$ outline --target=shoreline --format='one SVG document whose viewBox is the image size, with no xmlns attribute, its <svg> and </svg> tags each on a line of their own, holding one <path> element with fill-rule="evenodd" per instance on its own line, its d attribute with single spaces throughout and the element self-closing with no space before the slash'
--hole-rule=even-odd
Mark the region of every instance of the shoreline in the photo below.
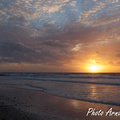
<svg viewBox="0 0 120 120">
<path fill-rule="evenodd" d="M 83 102 L 85 101 L 76 100 L 65 98 L 60 97 L 52 95 L 51 94 L 35 90 L 26 89 L 16 88 L 12 88 L 4 86 L 0 86 L 0 120 L 14 120 L 18 119 L 19 120 L 43 120 L 41 119 L 48 120 L 92 120 L 97 120 L 95 119 L 102 120 L 119 120 L 120 118 L 120 116 L 109 116 L 101 115 L 103 116 L 96 115 L 98 116 L 89 114 L 90 115 L 86 116 L 87 113 L 89 108 L 93 108 L 96 110 L 93 112 L 101 110 L 105 112 L 106 112 L 111 108 L 113 108 L 114 111 L 120 111 L 120 107 L 119 106 L 109 105 L 99 103 Z M 4 115 L 7 113 L 7 116 Z"/>
</svg>

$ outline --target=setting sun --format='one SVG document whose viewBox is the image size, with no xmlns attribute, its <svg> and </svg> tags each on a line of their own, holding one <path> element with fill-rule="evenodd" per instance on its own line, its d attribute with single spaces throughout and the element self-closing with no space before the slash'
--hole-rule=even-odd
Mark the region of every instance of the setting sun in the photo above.
<svg viewBox="0 0 120 120">
<path fill-rule="evenodd" d="M 97 65 L 91 65 L 89 68 L 90 72 L 99 72 L 99 66 Z"/>
</svg>

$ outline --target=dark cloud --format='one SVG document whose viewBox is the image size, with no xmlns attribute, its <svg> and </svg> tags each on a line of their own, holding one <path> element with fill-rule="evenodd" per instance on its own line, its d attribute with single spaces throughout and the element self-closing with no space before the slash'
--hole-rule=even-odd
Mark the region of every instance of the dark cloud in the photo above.
<svg viewBox="0 0 120 120">
<path fill-rule="evenodd" d="M 100 29 L 96 27 L 92 27 L 84 25 L 80 23 L 77 23 L 70 26 L 70 27 L 56 33 L 48 35 L 46 39 L 59 40 L 63 42 L 63 43 L 66 42 L 71 42 L 75 44 L 79 43 L 80 42 L 85 43 L 83 42 L 87 43 L 85 42 L 91 42 L 97 38 L 102 34 L 102 30 L 100 30 Z"/>
<path fill-rule="evenodd" d="M 33 57 L 34 59 L 34 54 L 35 54 L 34 50 L 31 49 L 26 47 L 20 43 L 8 41 L 7 40 L 5 41 L 0 43 L 0 56 L 4 58 L 5 56 L 5 58 L 7 57 L 9 58 L 4 60 L 1 59 L 0 61 L 3 62 L 15 62 L 17 63 L 26 62 L 30 61 L 29 62 L 35 61 L 31 58 Z M 10 58 L 11 58 L 13 59 L 8 59 Z"/>
<path fill-rule="evenodd" d="M 119 52 L 116 56 L 116 57 L 120 57 L 120 53 Z"/>
<path fill-rule="evenodd" d="M 32 35 L 34 31 L 34 29 L 32 31 L 20 27 L 20 26 L 8 28 L 4 28 L 2 27 L 0 35 L 1 38 L 0 43 L 0 57 L 4 59 L 0 59 L 0 62 L 20 63 L 24 62 L 27 63 L 39 63 L 52 64 L 52 63 L 56 64 L 59 62 L 72 59 L 74 55 L 74 53 L 72 50 L 72 48 L 74 48 L 76 44 L 84 44 L 83 48 L 84 50 L 87 49 L 87 45 L 96 43 L 102 35 L 103 36 L 104 36 L 104 32 L 98 27 L 93 27 L 87 26 L 83 24 L 79 23 L 76 23 L 66 28 L 65 26 L 64 29 L 60 30 L 57 29 L 52 25 L 47 24 L 43 26 L 43 30 L 42 32 L 42 28 L 35 30 L 38 33 L 43 33 L 36 36 L 37 35 Z"/>
<path fill-rule="evenodd" d="M 0 62 L 18 63 L 23 63 L 21 62 L 30 63 L 50 63 L 50 65 L 53 61 L 56 62 L 62 60 L 63 60 L 68 57 L 66 54 L 67 53 L 66 48 L 67 45 L 61 44 L 63 43 L 58 40 L 50 40 L 46 39 L 46 40 L 39 39 L 36 37 L 32 37 L 30 33 L 29 33 L 25 30 L 17 27 L 13 27 L 15 28 L 1 30 L 0 37 L 1 35 L 0 44 Z M 64 49 L 61 49 L 62 48 Z"/>
<path fill-rule="evenodd" d="M 67 61 L 71 60 L 78 57 L 79 60 L 87 58 L 91 58 L 93 52 L 98 56 L 108 59 L 112 57 L 107 56 L 111 56 L 120 57 L 120 54 L 115 52 L 114 55 L 110 53 L 113 49 L 117 49 L 120 38 L 119 33 L 120 29 L 119 24 L 118 7 L 116 7 L 116 12 L 111 13 L 113 10 L 106 8 L 108 12 L 102 12 L 103 8 L 107 3 L 102 4 L 102 3 L 99 4 L 89 5 L 89 11 L 86 5 L 84 5 L 86 7 L 85 11 L 82 11 L 82 7 L 81 8 L 74 6 L 71 10 L 71 6 L 66 7 L 65 4 L 68 0 L 67 0 L 62 3 L 57 1 L 55 6 L 50 6 L 46 4 L 42 1 L 36 1 L 32 3 L 28 0 L 28 3 L 24 4 L 24 1 L 17 0 L 16 2 L 12 1 L 12 4 L 7 7 L 3 4 L 3 7 L 1 11 L 2 17 L 0 14 L 0 63 L 25 63 L 54 64 L 58 65 L 62 62 L 63 64 Z M 119 41 L 114 45 L 114 48 L 111 47 L 115 41 Z M 77 52 L 72 50 L 77 46 Z M 87 5 L 93 2 L 87 1 Z M 56 2 L 51 0 L 51 4 Z M 76 7 L 75 11 L 73 8 Z"/>
</svg>

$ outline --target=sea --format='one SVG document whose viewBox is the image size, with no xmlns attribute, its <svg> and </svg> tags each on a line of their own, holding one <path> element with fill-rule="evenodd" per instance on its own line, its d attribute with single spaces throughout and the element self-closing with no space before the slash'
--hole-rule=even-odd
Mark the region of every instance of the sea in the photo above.
<svg viewBox="0 0 120 120">
<path fill-rule="evenodd" d="M 91 102 L 95 103 L 99 103 L 113 105 L 120 106 L 120 73 L 0 73 L 0 85 L 3 85 L 8 87 L 26 89 L 32 89 L 49 93 L 53 95 L 62 97 L 72 99 L 78 100 Z"/>
</svg>

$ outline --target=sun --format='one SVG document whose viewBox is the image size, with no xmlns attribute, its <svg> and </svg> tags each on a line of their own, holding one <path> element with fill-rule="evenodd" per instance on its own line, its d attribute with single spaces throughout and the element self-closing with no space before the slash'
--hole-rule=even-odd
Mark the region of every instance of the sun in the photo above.
<svg viewBox="0 0 120 120">
<path fill-rule="evenodd" d="M 102 64 L 99 63 L 101 62 L 94 60 L 87 60 L 89 61 L 84 64 L 84 68 L 85 72 L 92 73 L 103 73 L 105 69 L 106 66 Z"/>
<path fill-rule="evenodd" d="M 90 66 L 89 67 L 89 71 L 92 72 L 99 72 L 100 68 L 98 65 L 92 65 Z"/>
</svg>

